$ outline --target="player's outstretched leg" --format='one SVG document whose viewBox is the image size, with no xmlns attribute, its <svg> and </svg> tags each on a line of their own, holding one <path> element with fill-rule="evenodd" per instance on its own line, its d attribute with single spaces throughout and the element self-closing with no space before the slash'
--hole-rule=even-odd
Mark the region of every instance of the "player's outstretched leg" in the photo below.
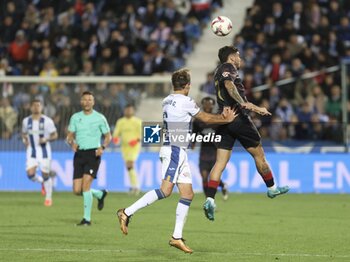
<svg viewBox="0 0 350 262">
<path fill-rule="evenodd" d="M 117 215 L 122 233 L 126 235 L 128 234 L 128 225 L 130 221 L 130 217 L 136 212 L 140 209 L 150 205 L 156 201 L 159 200 L 163 199 L 168 196 L 160 189 L 156 189 L 148 192 L 144 195 L 138 200 L 130 206 L 127 208 L 120 209 L 117 211 Z"/>
<path fill-rule="evenodd" d="M 285 194 L 289 191 L 289 187 L 287 186 L 282 186 L 280 187 L 275 184 L 273 175 L 271 170 L 266 160 L 264 151 L 260 143 L 257 147 L 253 148 L 254 147 L 248 148 L 247 149 L 247 150 L 253 157 L 255 161 L 256 167 L 258 171 L 265 183 L 267 188 L 268 188 L 267 192 L 267 196 L 270 198 L 274 198 L 279 195 Z"/>
</svg>

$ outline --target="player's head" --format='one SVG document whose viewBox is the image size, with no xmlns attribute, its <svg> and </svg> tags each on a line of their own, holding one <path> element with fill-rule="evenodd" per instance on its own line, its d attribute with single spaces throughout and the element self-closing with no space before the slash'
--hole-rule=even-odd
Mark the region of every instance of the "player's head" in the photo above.
<svg viewBox="0 0 350 262">
<path fill-rule="evenodd" d="M 233 46 L 225 46 L 221 48 L 220 48 L 218 52 L 218 56 L 220 61 L 220 63 L 229 63 L 233 64 L 236 68 L 240 68 L 240 63 L 241 61 L 239 52 L 237 48 Z"/>
<path fill-rule="evenodd" d="M 212 113 L 213 110 L 215 105 L 215 100 L 213 98 L 209 97 L 206 97 L 201 100 L 201 104 L 204 112 L 208 113 Z"/>
<path fill-rule="evenodd" d="M 91 112 L 95 103 L 93 93 L 89 91 L 84 91 L 81 96 L 81 106 L 84 112 Z"/>
<path fill-rule="evenodd" d="M 124 115 L 125 117 L 129 118 L 133 116 L 134 116 L 134 105 L 132 104 L 127 104 L 124 108 Z"/>
<path fill-rule="evenodd" d="M 183 91 L 180 93 L 182 93 L 187 96 L 189 92 L 191 84 L 191 80 L 190 71 L 189 69 L 179 69 L 172 74 L 172 80 L 173 90 L 176 91 Z"/>
<path fill-rule="evenodd" d="M 41 100 L 37 99 L 33 99 L 35 100 L 32 100 L 31 105 L 31 112 L 33 115 L 37 115 L 41 114 L 42 110 L 42 104 Z"/>
</svg>

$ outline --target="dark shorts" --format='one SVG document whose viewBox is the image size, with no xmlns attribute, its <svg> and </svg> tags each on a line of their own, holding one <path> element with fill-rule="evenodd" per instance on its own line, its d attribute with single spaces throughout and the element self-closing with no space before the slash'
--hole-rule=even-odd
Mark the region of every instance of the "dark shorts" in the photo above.
<svg viewBox="0 0 350 262">
<path fill-rule="evenodd" d="M 221 142 L 218 143 L 218 148 L 228 150 L 232 150 L 236 139 L 239 141 L 244 148 L 257 147 L 261 142 L 261 137 L 256 127 L 248 115 L 240 114 L 234 121 L 226 125 L 219 126 L 216 134 L 221 135 Z"/>
<path fill-rule="evenodd" d="M 79 150 L 75 153 L 74 158 L 74 170 L 73 179 L 78 179 L 82 178 L 84 174 L 88 174 L 92 176 L 95 180 L 97 173 L 101 161 L 101 157 L 97 157 L 96 154 L 96 149 L 90 149 L 88 150 Z"/>
</svg>

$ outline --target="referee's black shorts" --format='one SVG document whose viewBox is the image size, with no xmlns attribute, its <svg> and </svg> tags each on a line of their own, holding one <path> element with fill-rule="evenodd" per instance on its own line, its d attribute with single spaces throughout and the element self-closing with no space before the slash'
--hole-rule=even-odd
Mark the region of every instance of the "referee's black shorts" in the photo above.
<svg viewBox="0 0 350 262">
<path fill-rule="evenodd" d="M 101 161 L 101 157 L 100 156 L 96 156 L 96 149 L 91 149 L 87 150 L 78 150 L 74 155 L 74 170 L 73 179 L 78 179 L 82 178 L 84 174 L 88 174 L 92 176 L 95 179 L 97 175 L 98 169 Z"/>
<path fill-rule="evenodd" d="M 250 117 L 244 114 L 240 113 L 238 117 L 232 122 L 228 124 L 219 126 L 216 134 L 221 135 L 221 142 L 218 143 L 218 148 L 229 150 L 232 150 L 236 139 L 239 141 L 244 148 L 257 147 L 261 142 L 261 137 L 256 127 L 252 121 Z"/>
</svg>

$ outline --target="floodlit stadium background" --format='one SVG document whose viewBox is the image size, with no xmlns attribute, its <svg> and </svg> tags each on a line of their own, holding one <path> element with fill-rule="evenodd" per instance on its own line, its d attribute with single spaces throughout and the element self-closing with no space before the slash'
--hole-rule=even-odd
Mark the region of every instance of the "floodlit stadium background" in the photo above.
<svg viewBox="0 0 350 262">
<path fill-rule="evenodd" d="M 0 60 L 1 101 L 0 110 L 0 191 L 37 191 L 38 186 L 25 178 L 25 152 L 20 136 L 20 127 L 22 119 L 29 114 L 29 104 L 32 98 L 40 98 L 45 103 L 45 114 L 53 118 L 58 129 L 60 139 L 53 143 L 53 170 L 57 173 L 55 191 L 70 191 L 72 186 L 72 153 L 64 141 L 69 118 L 75 112 L 80 110 L 79 96 L 82 91 L 88 89 L 94 92 L 96 99 L 96 109 L 106 116 L 112 129 L 122 113 L 122 108 L 129 102 L 134 103 L 137 109 L 136 115 L 147 121 L 161 121 L 161 99 L 171 91 L 170 75 L 173 70 L 185 66 L 191 69 L 193 81 L 190 95 L 199 102 L 202 97 L 214 95 L 211 73 L 216 66 L 218 48 L 226 44 L 233 44 L 238 47 L 244 62 L 241 71 L 249 100 L 258 105 L 267 107 L 274 114 L 270 119 L 251 115 L 262 135 L 267 158 L 279 183 L 290 185 L 292 193 L 346 193 L 350 192 L 350 176 L 348 128 L 350 107 L 349 99 L 350 43 L 350 6 L 348 1 L 280 1 L 254 1 L 211 1 L 192 1 L 192 5 L 187 1 L 157 1 L 153 4 L 137 0 L 133 6 L 124 1 L 55 2 L 35 1 L 31 4 L 19 1 L 1 1 Z M 264 192 L 265 188 L 250 156 L 237 145 L 223 177 L 228 184 L 231 192 Z M 96 183 L 98 187 L 123 192 L 129 189 L 128 176 L 121 159 L 119 147 L 111 144 L 104 156 Z M 137 163 L 137 168 L 142 190 L 145 191 L 161 184 L 157 148 L 144 148 Z M 224 15 L 232 19 L 234 29 L 229 36 L 222 38 L 216 37 L 210 30 L 210 19 L 217 15 Z M 198 170 L 198 150 L 189 151 L 191 167 L 194 174 L 194 190 L 201 191 L 201 181 Z"/>
</svg>

